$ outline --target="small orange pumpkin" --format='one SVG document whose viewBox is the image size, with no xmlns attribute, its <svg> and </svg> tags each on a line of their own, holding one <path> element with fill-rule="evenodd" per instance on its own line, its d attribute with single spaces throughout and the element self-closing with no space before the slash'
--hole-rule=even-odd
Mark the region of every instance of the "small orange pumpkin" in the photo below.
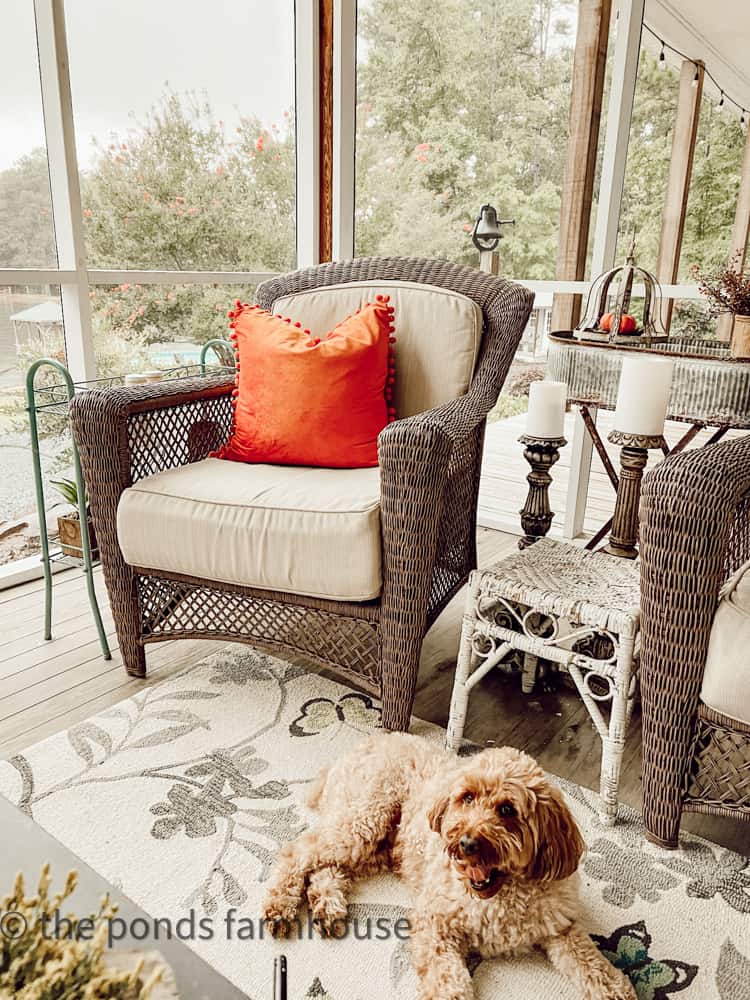
<svg viewBox="0 0 750 1000">
<path fill-rule="evenodd" d="M 629 314 L 623 314 L 620 319 L 619 332 L 621 334 L 636 333 L 637 327 L 636 318 Z M 607 313 L 602 316 L 600 323 L 600 329 L 607 332 L 611 331 L 615 317 L 614 313 Z"/>
</svg>

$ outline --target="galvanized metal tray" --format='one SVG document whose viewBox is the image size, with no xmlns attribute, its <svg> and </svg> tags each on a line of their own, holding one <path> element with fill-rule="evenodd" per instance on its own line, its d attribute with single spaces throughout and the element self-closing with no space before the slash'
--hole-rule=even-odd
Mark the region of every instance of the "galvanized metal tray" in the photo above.
<svg viewBox="0 0 750 1000">
<path fill-rule="evenodd" d="M 651 353 L 655 357 L 672 357 L 675 361 L 675 369 L 668 411 L 668 419 L 750 430 L 750 362 L 730 358 L 728 346 L 715 340 L 674 338 L 644 346 L 635 337 L 632 345 L 589 342 L 574 338 L 572 331 L 550 333 L 547 369 L 549 378 L 567 383 L 569 400 L 588 402 L 605 409 L 615 409 L 620 373 L 624 357 Z"/>
</svg>

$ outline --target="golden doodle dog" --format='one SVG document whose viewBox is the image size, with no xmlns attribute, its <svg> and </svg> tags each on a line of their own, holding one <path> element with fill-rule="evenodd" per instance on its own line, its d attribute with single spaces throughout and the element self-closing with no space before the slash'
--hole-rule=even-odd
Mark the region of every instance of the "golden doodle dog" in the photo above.
<svg viewBox="0 0 750 1000">
<path fill-rule="evenodd" d="M 374 735 L 320 776 L 311 793 L 309 806 L 318 813 L 318 822 L 280 852 L 265 905 L 264 918 L 274 933 L 285 935 L 306 898 L 318 930 L 325 935 L 347 915 L 346 894 L 353 880 L 387 869 L 400 875 L 412 890 L 414 907 L 411 923 L 412 960 L 418 976 L 420 1000 L 471 1000 L 474 994 L 465 958 L 472 951 L 488 959 L 540 946 L 557 969 L 572 981 L 580 1000 L 637 1000 L 630 982 L 605 959 L 578 923 L 578 864 L 585 845 L 563 798 L 531 757 L 513 748 L 488 749 L 469 759 L 459 759 L 416 736 L 395 733 Z"/>
</svg>

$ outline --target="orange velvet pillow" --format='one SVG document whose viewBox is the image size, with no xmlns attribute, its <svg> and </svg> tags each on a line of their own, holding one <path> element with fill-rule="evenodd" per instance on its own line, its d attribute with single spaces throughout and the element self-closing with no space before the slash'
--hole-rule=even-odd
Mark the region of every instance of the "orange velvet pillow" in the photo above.
<svg viewBox="0 0 750 1000">
<path fill-rule="evenodd" d="M 238 301 L 229 314 L 238 372 L 233 396 L 234 416 L 229 441 L 215 455 L 219 458 L 242 462 L 350 468 L 378 465 L 377 436 L 384 426 L 396 417 L 391 404 L 394 373 L 392 353 L 394 308 L 388 304 L 389 296 L 377 296 L 376 302 L 367 304 L 341 322 L 322 338 L 315 338 L 299 323 Z"/>
</svg>

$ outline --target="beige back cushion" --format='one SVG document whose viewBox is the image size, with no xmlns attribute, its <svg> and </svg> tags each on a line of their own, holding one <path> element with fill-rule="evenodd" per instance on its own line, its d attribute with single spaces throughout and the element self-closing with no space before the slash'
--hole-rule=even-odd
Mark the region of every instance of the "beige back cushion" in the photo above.
<svg viewBox="0 0 750 1000">
<path fill-rule="evenodd" d="M 340 321 L 379 294 L 388 294 L 395 309 L 396 365 L 395 405 L 398 418 L 414 415 L 465 394 L 470 386 L 482 337 L 482 311 L 476 303 L 464 295 L 433 286 L 402 281 L 384 282 L 355 282 L 316 288 L 282 297 L 274 303 L 273 311 L 300 322 L 314 335 L 323 336 Z"/>
<path fill-rule="evenodd" d="M 747 654 L 750 643 L 750 561 L 740 568 L 722 589 L 712 628 L 701 692 L 701 699 L 708 707 L 737 721 L 750 725 L 750 659 Z"/>
</svg>

